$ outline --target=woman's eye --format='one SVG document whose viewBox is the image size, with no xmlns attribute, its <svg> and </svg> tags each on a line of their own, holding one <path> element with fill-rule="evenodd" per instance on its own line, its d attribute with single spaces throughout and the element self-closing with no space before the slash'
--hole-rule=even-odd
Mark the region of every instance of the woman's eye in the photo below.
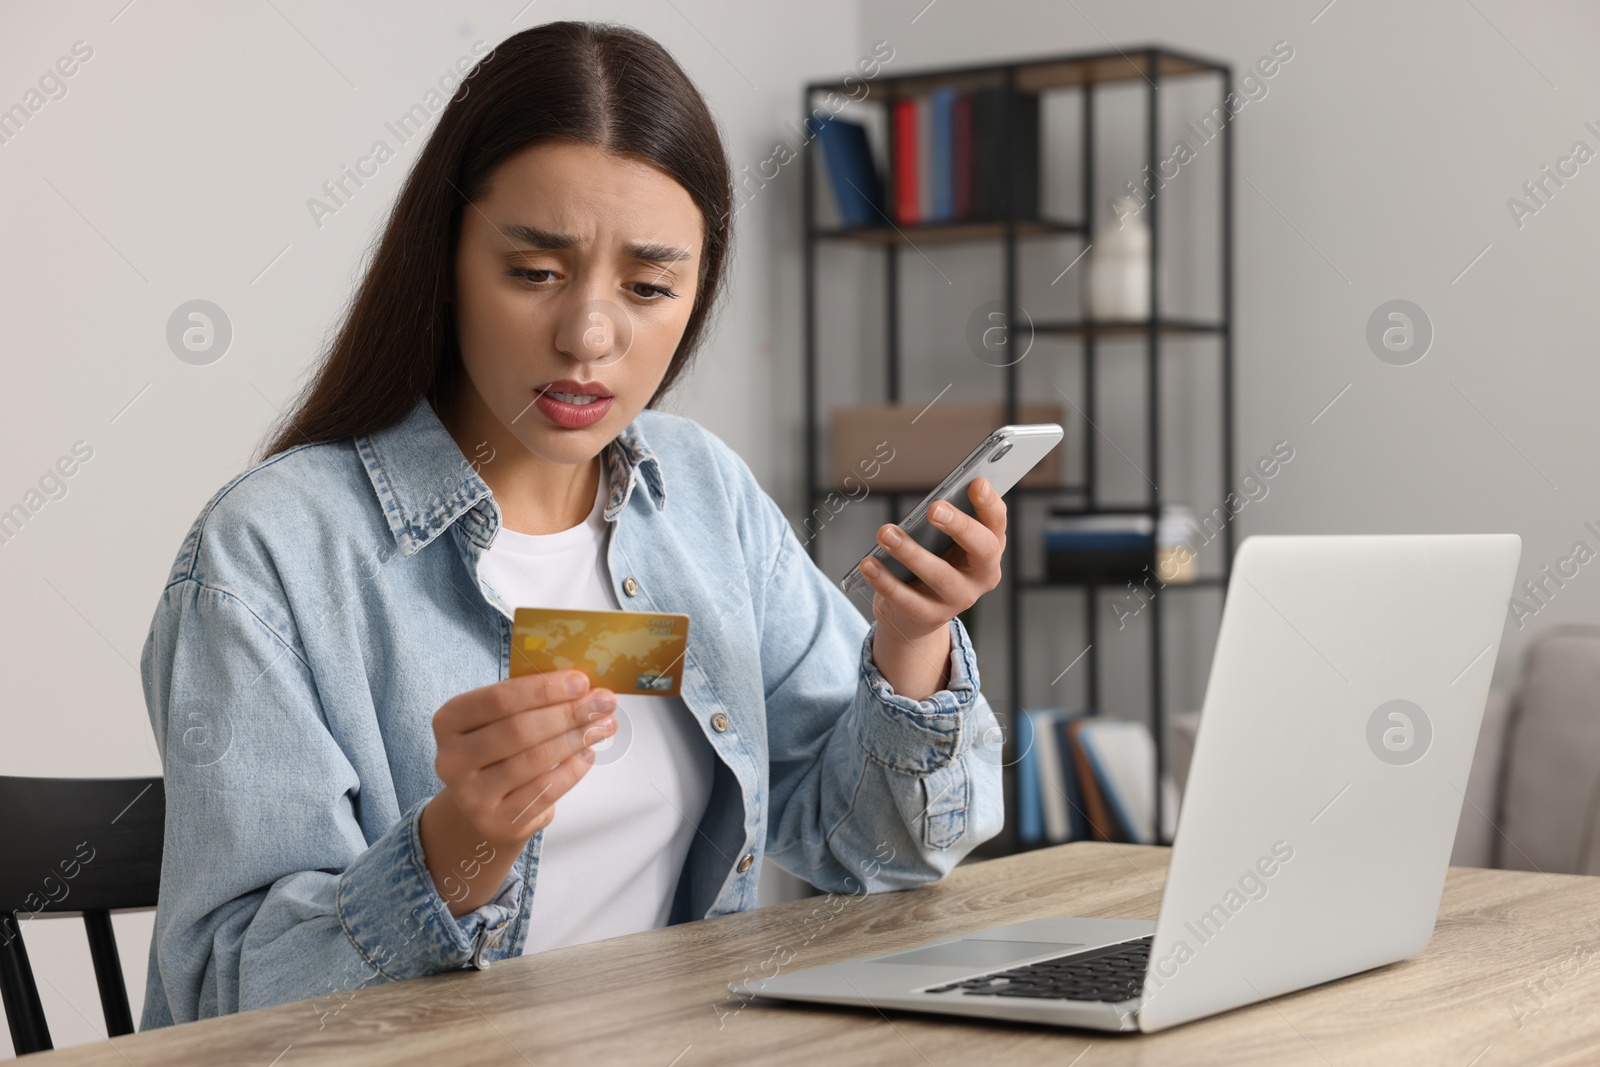
<svg viewBox="0 0 1600 1067">
<path fill-rule="evenodd" d="M 648 302 L 653 302 L 663 297 L 676 298 L 677 294 L 668 288 L 648 283 L 634 283 L 633 287 L 636 293 L 642 297 Z"/>
<path fill-rule="evenodd" d="M 633 283 L 628 287 L 645 302 L 655 302 L 664 297 L 675 299 L 679 295 L 670 288 L 650 283 Z M 512 267 L 505 272 L 510 276 L 520 278 L 534 284 L 540 284 L 550 281 L 556 272 L 548 269 Z"/>
</svg>

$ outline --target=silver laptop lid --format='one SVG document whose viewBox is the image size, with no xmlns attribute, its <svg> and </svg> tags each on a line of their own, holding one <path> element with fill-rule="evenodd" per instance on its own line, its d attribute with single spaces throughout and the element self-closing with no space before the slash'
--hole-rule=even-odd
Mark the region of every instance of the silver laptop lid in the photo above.
<svg viewBox="0 0 1600 1067">
<path fill-rule="evenodd" d="M 1235 561 L 1180 815 L 1139 1017 L 1140 1029 L 1151 1031 L 1416 955 L 1431 936 L 1520 552 L 1516 535 L 1259 537 L 1245 539 Z"/>
</svg>

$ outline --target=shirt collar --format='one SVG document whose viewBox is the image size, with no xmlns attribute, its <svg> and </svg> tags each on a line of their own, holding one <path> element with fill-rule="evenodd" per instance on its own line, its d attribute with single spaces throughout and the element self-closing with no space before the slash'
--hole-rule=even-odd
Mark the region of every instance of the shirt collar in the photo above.
<svg viewBox="0 0 1600 1067">
<path fill-rule="evenodd" d="M 468 533 L 487 545 L 490 533 L 500 520 L 490 489 L 437 416 L 428 400 L 423 397 L 399 423 L 373 433 L 356 437 L 354 443 L 402 554 L 409 557 L 466 513 L 472 513 L 475 527 Z M 602 454 L 610 485 L 604 520 L 614 522 L 631 497 L 635 485 L 642 480 L 659 511 L 665 508 L 666 496 L 660 460 L 647 444 L 637 418 L 604 447 Z"/>
</svg>

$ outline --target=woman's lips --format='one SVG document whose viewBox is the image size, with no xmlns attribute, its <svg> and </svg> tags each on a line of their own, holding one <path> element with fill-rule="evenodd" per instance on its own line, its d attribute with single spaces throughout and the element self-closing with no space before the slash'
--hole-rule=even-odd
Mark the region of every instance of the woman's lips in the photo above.
<svg viewBox="0 0 1600 1067">
<path fill-rule="evenodd" d="M 586 404 L 574 404 L 559 399 L 550 391 L 543 391 L 537 395 L 535 403 L 538 408 L 551 422 L 560 427 L 570 429 L 581 429 L 593 425 L 607 414 L 613 402 L 614 397 L 599 397 Z"/>
</svg>

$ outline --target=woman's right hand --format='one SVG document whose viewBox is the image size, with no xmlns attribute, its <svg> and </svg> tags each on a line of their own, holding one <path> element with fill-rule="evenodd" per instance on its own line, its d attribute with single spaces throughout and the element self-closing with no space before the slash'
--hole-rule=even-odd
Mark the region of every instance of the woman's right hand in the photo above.
<svg viewBox="0 0 1600 1067">
<path fill-rule="evenodd" d="M 444 786 L 425 808 L 419 826 L 425 861 L 453 914 L 463 915 L 492 900 L 528 839 L 553 821 L 556 802 L 585 775 L 594 762 L 593 747 L 614 733 L 616 697 L 609 689 L 590 689 L 588 677 L 575 669 L 506 679 L 453 697 L 442 706 L 432 720 L 437 746 L 435 769 Z"/>
</svg>

